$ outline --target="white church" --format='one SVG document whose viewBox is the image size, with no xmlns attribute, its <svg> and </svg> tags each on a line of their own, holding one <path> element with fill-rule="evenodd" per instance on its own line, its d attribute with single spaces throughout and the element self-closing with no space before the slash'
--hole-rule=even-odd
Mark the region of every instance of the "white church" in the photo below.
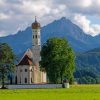
<svg viewBox="0 0 100 100">
<path fill-rule="evenodd" d="M 15 72 L 15 84 L 33 84 L 46 83 L 47 81 L 46 74 L 47 73 L 40 70 L 39 62 L 41 59 L 40 53 L 41 49 L 41 37 L 40 30 L 41 28 L 40 23 L 38 23 L 35 17 L 35 21 L 36 22 L 32 23 L 32 49 L 29 48 L 24 54 L 22 58 L 20 60 L 16 67 Z"/>
</svg>

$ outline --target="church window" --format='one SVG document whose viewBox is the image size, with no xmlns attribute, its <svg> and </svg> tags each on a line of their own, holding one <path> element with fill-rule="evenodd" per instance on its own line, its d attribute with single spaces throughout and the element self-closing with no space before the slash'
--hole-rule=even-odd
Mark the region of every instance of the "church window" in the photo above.
<svg viewBox="0 0 100 100">
<path fill-rule="evenodd" d="M 36 37 L 37 39 L 37 34 Z"/>
<path fill-rule="evenodd" d="M 34 32 L 37 32 L 37 30 L 34 30 Z"/>
<path fill-rule="evenodd" d="M 33 34 L 33 38 L 34 40 L 34 36 Z"/>
<path fill-rule="evenodd" d="M 32 72 L 33 72 L 32 68 L 31 71 Z"/>
<path fill-rule="evenodd" d="M 27 69 L 25 69 L 25 72 L 27 72 Z"/>
<path fill-rule="evenodd" d="M 33 83 L 32 77 L 31 79 L 31 83 Z"/>
<path fill-rule="evenodd" d="M 15 78 L 15 84 L 17 84 L 17 75 Z"/>
<path fill-rule="evenodd" d="M 25 83 L 27 83 L 27 78 L 25 78 Z"/>
<path fill-rule="evenodd" d="M 20 78 L 20 85 L 21 83 L 21 76 Z"/>
</svg>

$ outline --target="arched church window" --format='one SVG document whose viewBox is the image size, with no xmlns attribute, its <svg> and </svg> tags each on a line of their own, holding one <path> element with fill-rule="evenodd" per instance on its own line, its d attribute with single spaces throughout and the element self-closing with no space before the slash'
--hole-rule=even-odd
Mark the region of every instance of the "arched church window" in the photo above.
<svg viewBox="0 0 100 100">
<path fill-rule="evenodd" d="M 17 84 L 17 75 L 15 78 L 15 84 Z"/>
<path fill-rule="evenodd" d="M 31 71 L 32 72 L 33 72 L 32 68 Z"/>
<path fill-rule="evenodd" d="M 21 76 L 20 78 L 20 85 L 21 83 Z"/>
<path fill-rule="evenodd" d="M 31 83 L 33 83 L 32 77 L 31 79 Z"/>
<path fill-rule="evenodd" d="M 25 72 L 27 72 L 27 69 L 25 69 Z"/>
<path fill-rule="evenodd" d="M 25 83 L 27 83 L 27 78 L 25 78 Z"/>
<path fill-rule="evenodd" d="M 37 34 L 36 37 L 37 39 Z"/>
<path fill-rule="evenodd" d="M 34 30 L 34 32 L 37 32 L 37 30 Z"/>
</svg>

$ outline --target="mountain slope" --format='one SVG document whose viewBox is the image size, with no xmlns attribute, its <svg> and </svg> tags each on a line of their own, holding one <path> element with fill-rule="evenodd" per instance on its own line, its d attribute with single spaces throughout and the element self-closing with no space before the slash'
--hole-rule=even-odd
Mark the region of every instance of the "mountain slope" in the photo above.
<svg viewBox="0 0 100 100">
<path fill-rule="evenodd" d="M 83 53 L 76 54 L 76 65 L 77 69 L 79 69 L 84 70 L 82 69 L 89 70 L 91 72 L 95 72 L 93 73 L 98 74 L 96 75 L 100 77 L 100 48 L 96 48 L 96 49 L 91 50 L 87 52 Z"/>
<path fill-rule="evenodd" d="M 89 50 L 96 47 L 100 46 L 100 43 L 98 42 L 100 39 L 100 38 L 95 37 L 97 38 L 91 36 L 84 33 L 82 29 L 80 29 L 77 25 L 73 24 L 70 20 L 65 19 L 67 18 L 64 18 L 64 17 L 59 20 L 57 20 L 49 24 L 48 25 L 41 28 L 41 37 L 42 45 L 48 38 L 55 37 L 59 37 L 66 38 L 69 42 L 70 44 L 76 52 L 81 52 Z M 24 52 L 27 48 L 31 47 L 32 43 L 31 40 L 32 42 L 32 34 L 31 27 L 28 27 L 27 29 L 23 31 L 19 31 L 17 34 L 8 36 L 6 37 L 2 37 L 0 38 L 0 42 L 5 42 L 9 44 L 13 49 L 16 54 L 18 54 Z"/>
<path fill-rule="evenodd" d="M 82 29 L 80 29 L 77 25 L 73 24 L 70 20 L 66 20 L 66 18 L 62 18 L 59 20 L 53 22 L 53 23 L 46 25 L 48 26 L 43 27 L 42 32 L 42 40 L 44 40 L 43 42 L 49 38 L 52 37 L 61 37 L 66 38 L 74 49 L 76 51 L 85 51 L 93 48 L 99 45 L 99 41 L 98 43 L 97 40 L 96 40 L 91 36 L 84 33 Z"/>
<path fill-rule="evenodd" d="M 93 84 L 100 83 L 100 48 L 96 48 L 96 49 L 91 50 L 84 53 L 77 53 L 76 56 L 76 62 L 75 60 L 76 64 L 76 70 L 74 74 L 75 79 L 76 77 L 77 82 L 83 84 L 81 83 L 85 84 L 89 84 L 92 83 Z"/>
</svg>

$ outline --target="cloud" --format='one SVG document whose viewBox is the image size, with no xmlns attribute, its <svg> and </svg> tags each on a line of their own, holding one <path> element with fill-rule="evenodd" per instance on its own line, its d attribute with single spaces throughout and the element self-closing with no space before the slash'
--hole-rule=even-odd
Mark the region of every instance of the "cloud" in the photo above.
<svg viewBox="0 0 100 100">
<path fill-rule="evenodd" d="M 4 33 L 7 33 L 3 30 L 1 30 L 0 33 L 0 37 L 5 36 L 7 35 Z"/>
<path fill-rule="evenodd" d="M 0 20 L 4 20 L 9 18 L 9 16 L 5 15 L 7 14 L 1 13 L 0 14 Z"/>
<path fill-rule="evenodd" d="M 91 32 L 93 36 L 97 35 L 99 33 L 100 35 L 100 25 L 96 24 L 92 25 L 91 24 L 90 32 L 90 34 Z"/>
<path fill-rule="evenodd" d="M 70 0 L 66 0 L 66 4 L 70 7 L 85 8 L 91 6 L 92 2 L 92 0 L 74 0 L 76 1 Z"/>
<path fill-rule="evenodd" d="M 22 30 L 26 28 L 27 26 L 31 25 L 31 24 L 34 20 L 34 16 L 37 16 L 40 23 L 41 21 L 42 25 L 45 25 L 52 21 L 56 19 L 58 19 L 64 16 L 71 19 L 74 23 L 78 25 L 87 33 L 92 35 L 96 35 L 100 33 L 100 25 L 98 24 L 94 24 L 93 25 L 92 20 L 87 19 L 87 16 L 94 16 L 100 18 L 100 0 L 0 0 L 0 36 L 4 36 L 10 34 L 16 33 L 17 31 L 21 29 Z M 5 27 L 6 26 L 8 27 Z"/>
<path fill-rule="evenodd" d="M 98 35 L 96 34 L 100 33 L 100 25 L 96 24 L 92 24 L 90 20 L 89 19 L 88 20 L 86 16 L 78 14 L 74 14 L 76 15 L 73 15 L 72 21 L 79 26 L 79 27 L 83 29 L 86 34 L 91 34 L 93 36 Z"/>
</svg>

